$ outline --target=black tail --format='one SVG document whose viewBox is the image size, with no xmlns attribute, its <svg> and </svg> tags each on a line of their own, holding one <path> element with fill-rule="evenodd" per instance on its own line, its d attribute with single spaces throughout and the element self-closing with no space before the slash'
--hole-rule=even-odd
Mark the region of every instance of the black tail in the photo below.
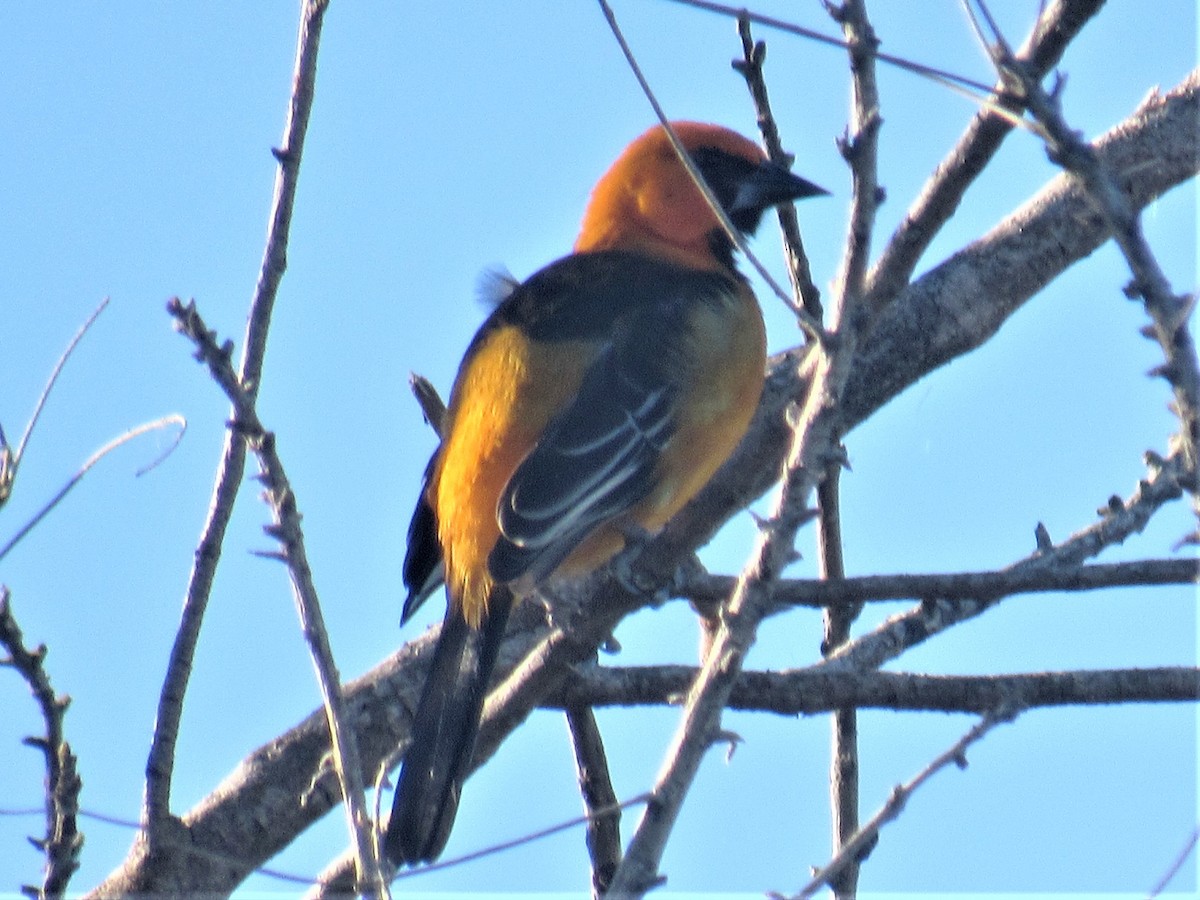
<svg viewBox="0 0 1200 900">
<path fill-rule="evenodd" d="M 473 629 L 453 607 L 447 611 L 412 729 L 412 741 L 403 762 L 384 839 L 384 852 L 397 867 L 436 859 L 447 842 L 457 810 L 461 788 L 469 769 L 487 689 L 513 600 L 507 588 L 493 590 L 480 629 Z"/>
</svg>

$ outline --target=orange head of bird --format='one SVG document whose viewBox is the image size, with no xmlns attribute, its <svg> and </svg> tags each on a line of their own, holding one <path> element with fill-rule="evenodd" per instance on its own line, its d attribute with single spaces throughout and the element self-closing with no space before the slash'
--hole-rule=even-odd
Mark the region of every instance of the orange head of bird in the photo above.
<svg viewBox="0 0 1200 900">
<path fill-rule="evenodd" d="M 649 253 L 694 267 L 709 269 L 732 266 L 733 244 L 660 125 L 649 130 L 631 143 L 594 187 L 574 249 L 578 252 L 618 249 Z M 828 193 L 769 160 L 755 142 L 721 126 L 683 121 L 671 126 L 736 228 L 744 234 L 753 234 L 766 208 L 785 201 Z"/>
</svg>

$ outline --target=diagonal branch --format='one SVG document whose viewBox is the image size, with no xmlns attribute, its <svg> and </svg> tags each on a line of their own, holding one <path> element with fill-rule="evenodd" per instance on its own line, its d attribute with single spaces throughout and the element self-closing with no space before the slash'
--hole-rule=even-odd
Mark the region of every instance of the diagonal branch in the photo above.
<svg viewBox="0 0 1200 900">
<path fill-rule="evenodd" d="M 1029 573 L 1079 565 L 1085 560 L 1141 531 L 1160 507 L 1182 495 L 1180 481 L 1186 466 L 1179 453 L 1155 466 L 1126 501 L 1115 498 L 1099 520 L 1059 544 L 1038 548 L 1033 554 L 1007 569 L 1022 578 Z M 871 632 L 842 647 L 818 666 L 834 670 L 878 668 L 901 653 L 952 626 L 981 614 L 1000 602 L 1000 598 L 986 596 L 955 601 L 932 599 L 887 620 Z"/>
<path fill-rule="evenodd" d="M 984 107 L 977 113 L 954 147 L 937 167 L 908 211 L 872 269 L 869 282 L 870 305 L 877 309 L 891 302 L 908 283 L 921 257 L 945 224 L 954 214 L 968 189 L 994 156 L 1013 127 L 1012 122 Z M 1043 76 L 1060 60 L 1068 45 L 1103 5 L 1104 0 L 1056 0 L 1046 7 L 1017 55 L 1030 72 Z M 1022 108 L 1019 99 L 1004 92 L 1002 82 L 995 90 L 1000 108 L 1017 111 Z"/>
<path fill-rule="evenodd" d="M 848 841 L 841 847 L 833 859 L 815 873 L 811 880 L 796 896 L 796 900 L 813 896 L 827 884 L 834 885 L 842 872 L 848 867 L 855 865 L 876 844 L 881 826 L 897 819 L 909 799 L 929 778 L 952 763 L 962 770 L 967 766 L 966 749 L 980 740 L 997 725 L 1012 721 L 1017 713 L 1014 707 L 1006 705 L 987 715 L 950 748 L 932 761 L 906 784 L 896 786 L 885 805 Z"/>
<path fill-rule="evenodd" d="M 198 358 L 204 362 L 233 405 L 235 416 L 230 429 L 241 433 L 261 463 L 259 479 L 265 486 L 265 496 L 275 521 L 265 529 L 283 548 L 276 555 L 287 565 L 303 633 L 308 642 L 328 718 L 333 756 L 352 837 L 355 841 L 358 892 L 368 896 L 387 895 L 376 858 L 372 824 L 365 805 L 363 770 L 354 730 L 349 726 L 350 718 L 308 560 L 295 497 L 277 451 L 275 435 L 264 428 L 257 415 L 252 394 L 244 390 L 230 363 L 228 345 L 220 348 L 192 302 L 186 306 L 176 299 L 168 307 L 180 330 L 196 344 Z"/>
<path fill-rule="evenodd" d="M 1200 560 L 1194 558 L 1141 559 L 1117 563 L 1079 565 L 1066 563 L 1049 567 L 1027 568 L 1012 567 L 1000 570 L 937 574 L 898 574 L 852 577 L 839 580 L 807 579 L 785 579 L 775 583 L 771 593 L 773 611 L 781 612 L 798 606 L 811 608 L 913 599 L 920 600 L 967 600 L 992 599 L 1024 593 L 1060 591 L 1075 592 L 1119 587 L 1200 583 Z M 731 576 L 691 573 L 677 593 L 705 611 L 713 609 L 728 597 L 737 580 Z"/>
<path fill-rule="evenodd" d="M 245 467 L 246 448 L 243 436 L 230 429 L 226 434 L 208 513 L 187 585 L 179 629 L 171 649 L 155 721 L 155 728 L 147 763 L 146 787 L 142 813 L 145 847 L 134 846 L 130 859 L 143 853 L 150 856 L 158 831 L 174 827 L 171 822 L 170 799 L 175 750 L 192 663 L 223 543 Z M 237 379 L 252 401 L 258 394 L 273 302 L 286 266 L 286 251 L 305 135 L 314 95 L 317 51 L 327 0 L 303 0 L 292 92 L 282 146 L 273 152 L 279 164 L 263 262 L 249 313 L 245 344 Z"/>
<path fill-rule="evenodd" d="M 638 896 L 658 884 L 658 865 L 684 800 L 708 748 L 720 738 L 722 709 L 766 611 L 769 588 L 791 560 L 798 529 L 811 518 L 807 503 L 826 464 L 839 442 L 844 427 L 839 404 L 857 349 L 860 300 L 858 272 L 865 258 L 875 206 L 874 149 L 879 122 L 870 79 L 865 77 L 859 87 L 853 137 L 847 140 L 855 187 L 851 228 L 855 243 L 848 253 L 831 318 L 831 333 L 817 350 L 813 385 L 796 421 L 784 468 L 782 488 L 767 523 L 760 529 L 756 544 L 714 636 L 703 667 L 692 688 L 650 801 L 637 827 L 611 888 L 617 896 Z M 841 9 L 853 26 L 847 31 L 852 45 L 858 40 L 866 57 L 875 47 L 862 5 L 852 0 Z"/>
<path fill-rule="evenodd" d="M 769 159 L 790 169 L 794 158 L 783 149 L 778 127 L 772 111 L 763 70 L 766 54 L 766 42 L 752 40 L 750 16 L 744 12 L 738 18 L 738 30 L 743 49 L 743 59 L 732 61 L 732 67 L 745 79 L 755 107 L 758 125 Z M 802 306 L 813 322 L 821 322 L 823 317 L 820 291 L 813 281 L 810 266 L 799 229 L 799 222 L 794 203 L 785 203 L 775 207 L 782 237 L 785 257 L 793 290 L 801 299 Z"/>
<path fill-rule="evenodd" d="M 1062 81 L 1050 93 L 1041 87 L 1040 79 L 1012 54 L 998 31 L 991 52 L 1000 75 L 1018 85 L 1027 106 L 1039 125 L 1051 158 L 1078 179 L 1129 265 L 1134 279 L 1125 291 L 1132 298 L 1140 296 L 1153 323 L 1143 333 L 1158 342 L 1165 357 L 1164 363 L 1153 371 L 1170 382 L 1175 395 L 1174 410 L 1181 421 L 1181 449 L 1191 470 L 1187 483 L 1193 494 L 1197 494 L 1195 478 L 1200 450 L 1200 366 L 1188 322 L 1196 301 L 1194 295 L 1176 294 L 1143 234 L 1140 214 L 1117 181 L 1114 171 L 1095 148 L 1069 126 L 1062 114 L 1060 98 Z M 980 3 L 983 13 L 987 12 L 986 4 Z"/>
</svg>

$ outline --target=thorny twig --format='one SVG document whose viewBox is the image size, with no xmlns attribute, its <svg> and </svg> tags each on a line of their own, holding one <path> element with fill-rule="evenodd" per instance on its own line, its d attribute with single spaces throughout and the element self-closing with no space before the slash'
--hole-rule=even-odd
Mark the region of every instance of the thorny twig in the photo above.
<svg viewBox="0 0 1200 900">
<path fill-rule="evenodd" d="M 222 549 L 224 537 L 245 470 L 246 447 L 243 435 L 231 428 L 226 432 L 211 501 L 186 588 L 180 624 L 171 650 L 155 719 L 155 727 L 146 767 L 147 775 L 142 814 L 147 855 L 152 857 L 157 837 L 167 832 L 171 822 L 171 790 L 179 728 L 193 660 Z M 302 0 L 292 87 L 282 144 L 272 152 L 279 163 L 262 263 L 248 315 L 243 354 L 235 378 L 252 403 L 259 390 L 272 309 L 287 262 L 287 246 L 305 136 L 314 97 L 317 55 L 323 19 L 328 0 Z M 227 359 L 231 357 L 232 343 L 221 348 Z"/>
<path fill-rule="evenodd" d="M 1196 482 L 1197 462 L 1200 451 L 1200 365 L 1188 323 L 1197 298 L 1191 294 L 1176 294 L 1145 238 L 1139 215 L 1094 146 L 1068 125 L 1062 113 L 1061 96 L 1065 83 L 1060 77 L 1049 92 L 1042 88 L 1039 78 L 1014 55 L 992 17 L 984 0 L 975 0 L 982 20 L 974 15 L 971 2 L 963 2 L 1002 79 L 1012 84 L 1037 122 L 1050 158 L 1080 180 L 1103 218 L 1134 275 L 1125 292 L 1131 299 L 1140 297 L 1152 322 L 1141 333 L 1159 344 L 1166 359 L 1150 373 L 1164 378 L 1174 390 L 1173 408 L 1181 423 L 1179 451 L 1187 462 L 1182 482 L 1193 495 L 1195 508 L 1200 515 L 1200 491 Z M 1200 540 L 1200 530 L 1188 537 L 1194 543 Z"/>
<path fill-rule="evenodd" d="M 265 429 L 257 416 L 252 395 L 245 391 L 231 364 L 228 344 L 219 346 L 192 302 L 186 305 L 175 299 L 167 307 L 180 329 L 196 346 L 198 359 L 206 364 L 214 380 L 223 388 L 236 413 L 230 429 L 240 432 L 260 461 L 259 479 L 266 488 L 264 495 L 271 508 L 274 522 L 264 530 L 279 542 L 281 550 L 273 554 L 287 565 L 303 630 L 314 663 L 327 714 L 334 762 L 356 852 L 358 891 L 369 896 L 387 896 L 387 887 L 379 870 L 371 820 L 366 809 L 362 766 L 355 733 L 348 712 L 308 560 L 295 497 L 278 454 L 274 435 Z"/>
<path fill-rule="evenodd" d="M 22 891 L 33 897 L 59 897 L 65 894 L 71 876 L 79 866 L 78 858 L 84 839 L 77 829 L 78 799 L 82 784 L 76 770 L 77 761 L 63 734 L 63 718 L 71 698 L 55 694 L 43 664 L 47 652 L 44 645 L 31 650 L 26 648 L 21 630 L 12 613 L 9 590 L 0 584 L 0 644 L 9 654 L 0 664 L 13 667 L 26 681 L 39 707 L 46 730 L 44 736 L 26 738 L 24 743 L 41 751 L 45 759 L 46 777 L 45 809 L 46 827 L 44 839 L 29 839 L 45 855 L 46 863 L 41 888 L 25 887 Z"/>
<path fill-rule="evenodd" d="M 860 255 L 869 244 L 870 222 L 876 201 L 873 165 L 878 118 L 874 109 L 859 105 L 853 136 L 846 145 L 857 150 L 850 155 L 856 192 L 851 230 L 857 240 L 848 256 L 850 277 L 844 278 L 831 315 L 832 334 L 821 343 L 811 389 L 792 426 L 792 442 L 784 468 L 782 488 L 769 519 L 762 525 L 750 558 L 729 601 L 698 678 L 689 693 L 678 730 L 667 752 L 666 763 L 654 787 L 654 799 L 639 822 L 611 889 L 619 895 L 640 895 L 658 883 L 658 864 L 682 804 L 709 746 L 719 739 L 722 710 L 765 611 L 769 588 L 792 559 L 795 538 L 801 526 L 812 517 L 807 504 L 830 453 L 838 446 L 842 427 L 839 403 L 857 347 L 860 293 L 854 290 Z M 848 19 L 865 26 L 865 16 L 855 3 L 846 4 Z M 857 194 L 865 188 L 867 196 Z"/>
<path fill-rule="evenodd" d="M 932 761 L 910 781 L 895 787 L 886 803 L 852 838 L 843 844 L 836 855 L 824 866 L 816 872 L 808 884 L 795 896 L 795 900 L 812 897 L 827 884 L 834 884 L 839 874 L 848 866 L 857 864 L 875 845 L 881 828 L 898 817 L 913 794 L 932 776 L 952 763 L 961 769 L 967 768 L 966 750 L 999 724 L 1012 721 L 1018 712 L 1010 706 L 989 714 L 950 748 Z"/>
</svg>

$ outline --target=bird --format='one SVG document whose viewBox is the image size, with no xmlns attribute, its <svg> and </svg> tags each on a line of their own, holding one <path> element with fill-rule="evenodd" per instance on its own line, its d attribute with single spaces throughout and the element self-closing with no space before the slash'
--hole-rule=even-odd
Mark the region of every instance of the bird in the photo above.
<svg viewBox="0 0 1200 900">
<path fill-rule="evenodd" d="M 512 605 L 551 581 L 589 574 L 617 554 L 630 536 L 654 534 L 704 486 L 744 436 L 764 386 L 766 336 L 761 310 L 748 282 L 736 266 L 734 243 L 682 162 L 663 125 L 636 137 L 600 179 L 589 197 L 573 251 L 520 282 L 505 279 L 501 297 L 471 341 L 458 370 L 440 429 L 442 440 L 427 466 L 411 524 L 402 572 L 408 595 L 402 610 L 402 625 L 444 581 L 449 601 L 400 770 L 382 846 L 396 867 L 434 861 L 449 838 L 471 759 L 489 681 Z M 828 193 L 768 158 L 756 143 L 727 127 L 679 120 L 671 127 L 738 232 L 751 235 L 772 205 Z"/>
</svg>

